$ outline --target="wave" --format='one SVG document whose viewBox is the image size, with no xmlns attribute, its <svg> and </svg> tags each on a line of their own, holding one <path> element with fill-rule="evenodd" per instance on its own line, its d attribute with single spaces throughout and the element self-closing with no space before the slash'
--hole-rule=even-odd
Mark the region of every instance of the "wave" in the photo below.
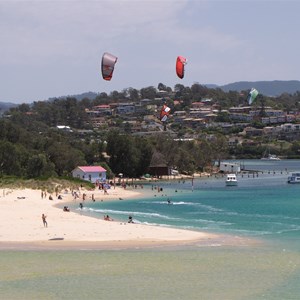
<svg viewBox="0 0 300 300">
<path fill-rule="evenodd" d="M 178 205 L 189 206 L 202 208 L 206 209 L 210 211 L 222 212 L 225 211 L 225 210 L 208 205 L 200 203 L 193 202 L 179 201 L 180 202 L 172 201 L 172 199 L 170 204 L 176 206 Z M 162 201 L 144 202 L 145 201 L 139 203 L 146 204 L 158 204 L 169 205 L 169 203 L 166 201 Z"/>
<path fill-rule="evenodd" d="M 285 233 L 292 232 L 300 231 L 300 230 L 299 226 L 298 228 L 294 228 L 288 229 L 277 231 L 274 233 L 279 234 Z"/>
<path fill-rule="evenodd" d="M 135 217 L 155 218 L 163 219 L 172 220 L 182 221 L 184 219 L 173 217 L 172 217 L 158 213 L 151 213 L 136 211 L 125 211 L 106 209 L 97 209 L 89 208 L 89 210 L 90 212 L 116 215 L 125 216 L 131 215 Z"/>
<path fill-rule="evenodd" d="M 193 222 L 198 223 L 212 224 L 216 225 L 214 224 L 226 226 L 231 226 L 235 224 L 233 223 L 224 221 L 214 220 L 200 219 L 196 219 L 194 220 L 193 221 Z"/>
<path fill-rule="evenodd" d="M 254 214 L 248 213 L 243 213 L 231 211 L 225 211 L 224 209 L 224 215 L 232 216 L 236 216 L 252 218 L 256 218 L 261 219 L 259 218 L 268 219 L 277 219 L 290 220 L 295 220 L 293 221 L 300 220 L 300 218 L 298 217 L 293 217 L 282 215 L 276 215 L 262 214 L 252 213 Z"/>
<path fill-rule="evenodd" d="M 233 216 L 245 218 L 258 219 L 263 219 L 267 222 L 274 219 L 278 220 L 279 219 L 289 221 L 299 221 L 300 219 L 299 217 L 295 217 L 283 215 L 276 215 L 253 213 L 248 213 L 233 211 L 222 209 L 215 208 L 211 206 L 205 205 L 199 205 L 199 207 L 202 207 L 207 209 L 207 211 L 197 211 L 191 212 L 188 214 L 195 215 L 199 215 L 197 214 L 204 215 L 210 215 L 227 216 L 231 217 Z"/>
</svg>

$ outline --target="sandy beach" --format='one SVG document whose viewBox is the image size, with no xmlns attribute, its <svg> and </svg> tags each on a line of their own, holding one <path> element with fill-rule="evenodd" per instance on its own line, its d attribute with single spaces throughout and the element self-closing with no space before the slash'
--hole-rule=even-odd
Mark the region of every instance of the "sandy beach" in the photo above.
<svg viewBox="0 0 300 300">
<path fill-rule="evenodd" d="M 205 242 L 214 240 L 220 241 L 221 237 L 217 235 L 193 231 L 138 224 L 131 224 L 118 221 L 107 221 L 86 216 L 74 211 L 66 212 L 55 206 L 75 200 L 70 191 L 65 191 L 61 193 L 62 199 L 58 199 L 57 195 L 52 195 L 53 200 L 49 200 L 49 194 L 41 196 L 41 190 L 23 189 L 0 189 L 0 217 L 1 221 L 0 232 L 0 248 L 16 248 L 20 247 L 31 248 L 72 248 L 122 247 L 136 247 L 162 245 L 179 245 L 201 241 Z M 104 199 L 104 201 L 118 201 L 119 198 L 125 199 L 135 197 L 139 195 L 139 191 L 133 190 L 125 190 L 120 187 L 112 188 L 105 196 L 103 190 L 84 191 L 86 190 L 79 191 L 79 197 L 76 201 L 79 204 L 82 200 L 83 193 L 86 193 L 86 201 L 92 201 L 92 193 L 95 199 Z M 46 214 L 47 228 L 43 225 L 42 214 Z"/>
</svg>

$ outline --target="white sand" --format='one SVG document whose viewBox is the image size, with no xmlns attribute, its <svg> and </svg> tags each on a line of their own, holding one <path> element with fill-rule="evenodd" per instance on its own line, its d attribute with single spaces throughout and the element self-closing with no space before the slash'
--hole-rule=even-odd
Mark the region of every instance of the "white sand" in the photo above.
<svg viewBox="0 0 300 300">
<path fill-rule="evenodd" d="M 67 245 L 74 244 L 83 245 L 91 242 L 104 245 L 137 245 L 141 246 L 146 245 L 182 244 L 202 240 L 208 240 L 218 238 L 218 236 L 205 233 L 176 229 L 137 224 L 132 224 L 115 221 L 106 221 L 82 215 L 77 212 L 65 212 L 54 205 L 68 201 L 74 201 L 70 192 L 66 194 L 62 193 L 63 200 L 58 200 L 54 194 L 52 201 L 47 198 L 41 198 L 41 190 L 34 190 L 26 189 L 20 190 L 0 189 L 0 243 L 38 243 L 47 245 L 54 244 Z M 95 196 L 95 200 L 103 197 L 104 201 L 137 196 L 137 192 L 133 190 L 125 190 L 117 186 L 116 189 L 109 190 L 109 195 L 103 195 L 103 191 L 81 191 L 81 198 L 83 192 L 87 194 L 86 202 L 90 202 L 92 192 Z M 44 227 L 41 217 L 43 213 L 47 216 L 48 227 Z M 77 199 L 77 203 L 82 202 L 82 199 Z"/>
</svg>

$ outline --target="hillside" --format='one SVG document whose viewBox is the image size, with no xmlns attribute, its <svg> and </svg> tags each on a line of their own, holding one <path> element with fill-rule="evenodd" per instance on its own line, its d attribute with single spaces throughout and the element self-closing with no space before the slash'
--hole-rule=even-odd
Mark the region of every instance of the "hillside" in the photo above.
<svg viewBox="0 0 300 300">
<path fill-rule="evenodd" d="M 243 81 L 227 84 L 228 85 L 219 86 L 222 90 L 226 92 L 233 91 L 237 91 L 248 90 L 252 88 L 256 88 L 261 94 L 268 96 L 279 96 L 284 93 L 294 94 L 295 92 L 300 91 L 300 81 L 296 80 L 286 81 L 274 80 L 276 81 L 257 81 L 255 82 Z"/>
<path fill-rule="evenodd" d="M 6 111 L 13 107 L 19 106 L 17 104 L 6 102 L 0 102 L 0 115 L 4 113 Z"/>
<path fill-rule="evenodd" d="M 48 99 L 48 101 L 52 101 L 56 99 L 63 99 L 68 97 L 75 98 L 80 101 L 86 98 L 89 99 L 93 100 L 94 99 L 99 95 L 99 93 L 91 92 L 86 92 L 81 94 L 75 95 L 70 95 L 58 97 L 52 97 Z"/>
</svg>

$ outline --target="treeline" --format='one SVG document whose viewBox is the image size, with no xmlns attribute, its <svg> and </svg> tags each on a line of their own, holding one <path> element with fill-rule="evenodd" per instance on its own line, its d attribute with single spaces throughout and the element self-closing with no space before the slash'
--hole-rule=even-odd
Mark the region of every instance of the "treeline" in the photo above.
<svg viewBox="0 0 300 300">
<path fill-rule="evenodd" d="M 13 175 L 28 178 L 59 176 L 69 176 L 72 170 L 79 165 L 101 165 L 108 170 L 108 176 L 111 177 L 115 174 L 121 173 L 129 177 L 139 177 L 148 172 L 150 164 L 161 163 L 176 168 L 180 172 L 192 174 L 198 170 L 202 170 L 211 165 L 215 159 L 220 159 L 226 157 L 227 153 L 226 139 L 220 134 L 214 141 L 209 142 L 204 139 L 202 140 L 184 142 L 176 141 L 171 137 L 161 136 L 145 138 L 128 135 L 115 131 L 111 131 L 98 137 L 82 139 L 75 133 L 62 132 L 54 128 L 42 126 L 44 130 L 39 132 L 35 129 L 42 127 L 38 122 L 29 123 L 25 120 L 20 120 L 22 125 L 15 123 L 12 118 L 0 120 L 1 131 L 0 136 L 0 175 Z M 23 125 L 28 124 L 28 129 Z"/>
</svg>

